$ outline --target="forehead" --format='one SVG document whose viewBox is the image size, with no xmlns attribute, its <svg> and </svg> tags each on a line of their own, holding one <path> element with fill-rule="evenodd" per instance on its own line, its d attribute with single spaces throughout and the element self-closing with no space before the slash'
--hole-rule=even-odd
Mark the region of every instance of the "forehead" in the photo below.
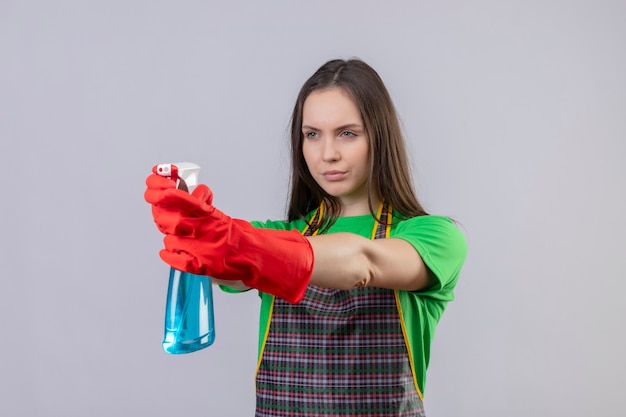
<svg viewBox="0 0 626 417">
<path fill-rule="evenodd" d="M 303 106 L 303 125 L 315 126 L 333 124 L 362 124 L 361 114 L 351 95 L 341 88 L 331 88 L 327 89 L 313 91 L 306 99 Z"/>
</svg>

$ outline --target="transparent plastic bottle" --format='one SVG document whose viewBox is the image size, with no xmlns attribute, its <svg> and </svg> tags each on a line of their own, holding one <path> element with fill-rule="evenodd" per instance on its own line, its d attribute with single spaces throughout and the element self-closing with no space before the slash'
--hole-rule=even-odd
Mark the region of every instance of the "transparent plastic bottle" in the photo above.
<svg viewBox="0 0 626 417">
<path fill-rule="evenodd" d="M 170 268 L 169 281 L 166 303 L 163 349 L 170 354 L 178 354 L 191 353 L 209 346 L 215 341 L 214 312 L 213 304 L 212 283 L 210 277 L 197 275 Z M 200 167 L 192 163 L 185 162 L 173 164 L 162 164 L 157 167 L 157 172 L 161 175 L 175 179 L 178 188 L 191 192 L 198 184 L 198 175 Z M 173 174 L 175 166 L 178 178 Z"/>
<path fill-rule="evenodd" d="M 206 276 L 199 276 L 171 268 L 168 291 L 166 309 L 163 348 L 167 353 L 174 354 L 190 353 L 210 346 L 215 341 L 214 315 L 212 297 L 212 287 L 211 278 Z"/>
</svg>

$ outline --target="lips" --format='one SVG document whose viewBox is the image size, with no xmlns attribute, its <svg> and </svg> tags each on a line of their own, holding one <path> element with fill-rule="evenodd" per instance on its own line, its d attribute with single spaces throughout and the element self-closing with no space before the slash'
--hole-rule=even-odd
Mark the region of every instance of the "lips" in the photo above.
<svg viewBox="0 0 626 417">
<path fill-rule="evenodd" d="M 328 181 L 338 181 L 344 179 L 347 175 L 347 171 L 330 170 L 322 173 L 322 176 Z"/>
</svg>

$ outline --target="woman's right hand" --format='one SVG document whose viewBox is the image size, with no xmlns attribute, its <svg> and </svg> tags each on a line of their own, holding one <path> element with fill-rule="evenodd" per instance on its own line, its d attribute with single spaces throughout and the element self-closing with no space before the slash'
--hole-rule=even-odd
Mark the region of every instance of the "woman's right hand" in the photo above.
<svg viewBox="0 0 626 417">
<path fill-rule="evenodd" d="M 201 231 L 203 224 L 208 221 L 215 212 L 215 208 L 212 204 L 213 194 L 209 187 L 203 184 L 198 185 L 191 194 L 177 188 L 174 180 L 152 173 L 146 180 L 147 189 L 144 194 L 144 199 L 151 204 L 153 218 L 158 228 L 163 234 L 193 237 L 198 235 Z"/>
</svg>

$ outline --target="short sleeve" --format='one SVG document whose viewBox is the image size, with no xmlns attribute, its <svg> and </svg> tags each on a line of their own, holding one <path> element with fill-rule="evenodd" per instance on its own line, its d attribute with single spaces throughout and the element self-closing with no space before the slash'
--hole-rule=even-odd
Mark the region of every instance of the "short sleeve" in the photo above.
<svg viewBox="0 0 626 417">
<path fill-rule="evenodd" d="M 408 242 L 417 250 L 425 264 L 435 276 L 437 281 L 435 285 L 417 293 L 444 301 L 451 301 L 453 297 L 453 291 L 456 284 L 467 254 L 467 242 L 463 234 L 451 219 L 441 216 L 419 216 L 399 222 L 391 237 L 402 239 Z"/>
</svg>

